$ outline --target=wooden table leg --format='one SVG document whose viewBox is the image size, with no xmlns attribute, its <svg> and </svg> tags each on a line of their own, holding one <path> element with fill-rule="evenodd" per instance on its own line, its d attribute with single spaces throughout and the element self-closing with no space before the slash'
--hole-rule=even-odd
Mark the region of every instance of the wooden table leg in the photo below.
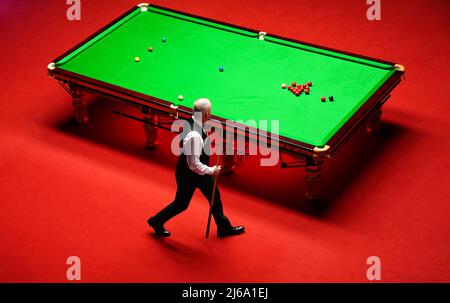
<svg viewBox="0 0 450 303">
<path fill-rule="evenodd" d="M 149 110 L 144 116 L 143 120 L 149 123 L 144 123 L 144 128 L 146 139 L 146 147 L 150 149 L 155 148 L 158 144 L 158 128 L 159 127 L 155 126 L 159 124 L 159 115 L 155 114 L 150 111 Z"/>
<path fill-rule="evenodd" d="M 305 179 L 306 183 L 306 191 L 305 193 L 307 198 L 311 200 L 317 199 L 320 197 L 321 185 L 321 169 L 323 164 L 323 160 L 316 160 L 309 158 L 305 160 L 307 164 L 306 167 L 306 175 Z"/>
<path fill-rule="evenodd" d="M 231 174 L 233 171 L 235 167 L 235 155 L 224 155 L 222 159 L 223 159 L 222 167 L 223 173 L 224 174 Z"/>
<path fill-rule="evenodd" d="M 236 151 L 234 137 L 230 137 L 235 135 L 233 134 L 235 133 L 227 133 L 229 132 L 225 133 L 225 138 L 223 142 L 222 173 L 223 174 L 228 175 L 226 174 L 231 174 L 235 168 L 235 164 Z"/>
<path fill-rule="evenodd" d="M 87 105 L 86 101 L 83 97 L 83 95 L 78 89 L 74 89 L 72 92 L 72 99 L 73 99 L 72 103 L 74 107 L 75 111 L 75 118 L 78 123 L 85 124 L 88 122 Z"/>
<path fill-rule="evenodd" d="M 369 134 L 374 135 L 378 133 L 381 129 L 381 121 L 382 111 L 383 110 L 379 109 L 368 119 L 366 128 Z"/>
</svg>

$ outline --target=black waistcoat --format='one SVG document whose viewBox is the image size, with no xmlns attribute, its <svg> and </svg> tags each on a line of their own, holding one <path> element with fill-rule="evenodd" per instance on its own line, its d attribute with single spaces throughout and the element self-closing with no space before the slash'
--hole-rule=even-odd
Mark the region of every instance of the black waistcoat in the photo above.
<svg viewBox="0 0 450 303">
<path fill-rule="evenodd" d="M 206 165 L 209 165 L 210 158 L 209 154 L 205 153 L 205 149 L 209 149 L 209 140 L 207 139 L 207 135 L 197 123 L 196 125 L 191 117 L 187 121 L 191 130 L 195 131 L 200 134 L 204 142 L 204 144 L 205 148 L 202 148 L 200 158 L 200 162 Z M 179 157 L 177 164 L 177 173 L 187 174 L 189 175 L 193 174 L 197 175 L 196 173 L 191 170 L 188 166 L 186 156 L 182 151 L 181 155 Z M 181 145 L 183 148 L 183 144 L 184 138 L 182 138 Z"/>
</svg>

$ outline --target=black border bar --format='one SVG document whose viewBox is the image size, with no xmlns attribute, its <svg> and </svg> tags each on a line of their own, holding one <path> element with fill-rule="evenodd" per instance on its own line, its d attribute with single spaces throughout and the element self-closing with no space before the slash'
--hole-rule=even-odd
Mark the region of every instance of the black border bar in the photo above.
<svg viewBox="0 0 450 303">
<path fill-rule="evenodd" d="M 134 284 L 130 283 L 93 284 L 89 283 L 71 283 L 49 284 L 45 283 L 31 284 L 0 284 L 0 293 L 5 297 L 20 299 L 28 296 L 33 301 L 39 298 L 55 299 L 59 302 L 98 298 L 103 302 L 108 299 L 112 299 L 116 302 L 169 302 L 173 303 L 236 302 L 313 302 L 325 300 L 338 303 L 337 299 L 343 299 L 345 303 L 350 299 L 355 299 L 359 302 L 378 300 L 386 302 L 398 297 L 403 303 L 407 299 L 422 300 L 419 302 L 431 302 L 435 299 L 447 297 L 450 290 L 450 283 L 383 283 L 375 282 L 373 283 L 256 283 L 232 283 L 228 284 L 220 283 L 151 283 L 147 284 L 139 283 Z M 262 296 L 233 298 L 226 296 L 232 291 L 240 289 L 242 294 L 248 288 L 252 294 L 254 289 L 267 289 L 267 299 Z M 190 289 L 194 290 L 216 290 L 216 294 L 213 300 L 209 298 L 183 298 L 183 292 Z"/>
</svg>

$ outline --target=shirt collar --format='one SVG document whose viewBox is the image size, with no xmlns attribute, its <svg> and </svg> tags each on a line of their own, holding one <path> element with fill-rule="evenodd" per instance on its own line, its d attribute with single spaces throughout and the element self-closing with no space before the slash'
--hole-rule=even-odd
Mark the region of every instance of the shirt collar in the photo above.
<svg viewBox="0 0 450 303">
<path fill-rule="evenodd" d="M 202 132 L 205 132 L 206 133 L 204 129 L 203 129 L 203 125 L 200 120 L 196 119 L 197 118 L 193 115 L 192 114 L 192 118 L 195 124 L 196 123 L 200 128 L 201 130 L 202 128 Z"/>
</svg>

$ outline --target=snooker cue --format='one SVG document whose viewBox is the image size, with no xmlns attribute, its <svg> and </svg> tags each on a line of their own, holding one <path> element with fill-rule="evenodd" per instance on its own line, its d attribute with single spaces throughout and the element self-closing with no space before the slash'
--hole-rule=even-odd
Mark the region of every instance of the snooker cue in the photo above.
<svg viewBox="0 0 450 303">
<path fill-rule="evenodd" d="M 215 198 L 215 194 L 217 185 L 217 180 L 220 173 L 221 172 L 215 176 L 214 177 L 214 182 L 212 196 L 210 205 L 210 209 L 209 213 L 207 226 L 206 231 L 206 237 L 208 240 L 209 234 L 210 226 L 212 211 L 213 206 Z M 220 155 L 217 155 L 217 162 L 216 166 L 220 165 L 219 164 L 220 159 Z"/>
</svg>

